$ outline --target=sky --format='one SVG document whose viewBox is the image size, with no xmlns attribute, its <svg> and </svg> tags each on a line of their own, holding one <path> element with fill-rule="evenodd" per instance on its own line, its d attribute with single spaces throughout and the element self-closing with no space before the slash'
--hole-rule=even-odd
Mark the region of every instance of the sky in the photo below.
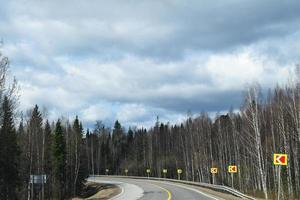
<svg viewBox="0 0 300 200">
<path fill-rule="evenodd" d="M 63 115 L 70 118 L 78 115 L 86 127 L 92 127 L 96 120 L 101 120 L 110 126 L 117 119 L 125 126 L 149 127 L 154 124 L 157 115 L 164 122 L 178 123 L 185 118 L 189 109 L 195 116 L 203 111 L 213 114 L 231 109 L 239 109 L 243 100 L 243 93 L 248 86 L 254 83 L 259 83 L 263 90 L 285 83 L 299 61 L 300 43 L 300 1 L 296 0 L 200 0 L 191 1 L 173 0 L 112 0 L 108 1 L 96 0 L 0 0 L 0 37 L 5 42 L 0 51 L 10 59 L 11 73 L 17 78 L 20 88 L 20 110 L 31 109 L 36 104 L 47 109 L 49 119 L 55 119 Z"/>
</svg>

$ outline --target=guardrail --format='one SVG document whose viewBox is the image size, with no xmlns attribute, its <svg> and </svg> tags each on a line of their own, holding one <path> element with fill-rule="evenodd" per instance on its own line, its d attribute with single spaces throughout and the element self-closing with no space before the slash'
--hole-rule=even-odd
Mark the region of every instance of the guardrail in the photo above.
<svg viewBox="0 0 300 200">
<path fill-rule="evenodd" d="M 179 183 L 196 186 L 202 187 L 225 193 L 227 193 L 243 199 L 253 200 L 257 200 L 254 198 L 244 194 L 239 191 L 229 187 L 221 185 L 217 185 L 205 183 L 195 182 L 189 181 L 185 181 L 173 179 L 169 179 L 152 177 L 147 177 L 129 176 L 124 176 L 110 175 L 110 177 L 121 178 L 141 179 L 152 180 L 167 181 L 172 182 Z M 96 177 L 109 177 L 106 175 L 93 175 Z"/>
</svg>

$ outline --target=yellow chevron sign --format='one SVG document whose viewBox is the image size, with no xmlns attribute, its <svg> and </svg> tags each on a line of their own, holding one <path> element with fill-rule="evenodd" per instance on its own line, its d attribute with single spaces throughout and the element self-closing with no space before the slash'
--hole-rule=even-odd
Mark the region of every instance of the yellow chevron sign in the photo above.
<svg viewBox="0 0 300 200">
<path fill-rule="evenodd" d="M 228 172 L 231 173 L 237 173 L 238 167 L 236 165 L 232 165 L 228 167 Z"/>
<path fill-rule="evenodd" d="M 287 154 L 274 154 L 274 158 L 273 161 L 274 165 L 287 165 L 288 157 L 287 159 Z"/>
<path fill-rule="evenodd" d="M 211 173 L 213 174 L 217 174 L 218 172 L 218 168 L 211 168 Z"/>
</svg>

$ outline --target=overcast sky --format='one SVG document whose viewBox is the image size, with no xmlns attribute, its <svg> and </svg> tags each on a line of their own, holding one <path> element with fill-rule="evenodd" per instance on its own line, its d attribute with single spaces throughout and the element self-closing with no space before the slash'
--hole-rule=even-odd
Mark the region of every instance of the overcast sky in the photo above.
<svg viewBox="0 0 300 200">
<path fill-rule="evenodd" d="M 63 115 L 71 118 L 78 114 L 86 126 L 91 126 L 95 120 L 102 120 L 109 124 L 118 118 L 123 125 L 151 126 L 158 114 L 163 121 L 177 122 L 184 118 L 189 109 L 195 114 L 205 111 L 210 113 L 223 112 L 231 107 L 239 108 L 242 101 L 242 94 L 248 84 L 259 82 L 264 89 L 286 82 L 296 63 L 299 63 L 300 43 L 300 0 L 284 0 L 200 0 L 191 1 L 173 0 L 121 0 L 117 1 L 85 0 L 0 0 L 0 37 L 5 41 L 1 51 L 10 58 L 12 74 L 16 76 L 21 87 L 21 100 L 20 109 L 25 110 L 36 104 L 47 107 L 51 120 Z"/>
</svg>

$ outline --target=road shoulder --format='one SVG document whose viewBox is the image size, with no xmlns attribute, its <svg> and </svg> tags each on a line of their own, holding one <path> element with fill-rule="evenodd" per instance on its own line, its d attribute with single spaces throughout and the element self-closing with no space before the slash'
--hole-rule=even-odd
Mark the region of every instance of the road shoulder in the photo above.
<svg viewBox="0 0 300 200">
<path fill-rule="evenodd" d="M 189 187 L 193 188 L 200 191 L 204 193 L 215 197 L 222 200 L 241 200 L 242 198 L 237 197 L 233 195 L 221 192 L 220 192 L 210 189 L 196 186 L 192 186 L 190 185 Z"/>
<path fill-rule="evenodd" d="M 89 195 L 85 195 L 85 197 L 77 197 L 71 199 L 73 200 L 107 200 L 119 195 L 122 191 L 121 188 L 115 185 L 111 184 L 88 183 L 89 185 L 93 185 L 95 187 L 94 190 L 96 190 Z M 95 186 L 96 185 L 98 186 Z"/>
</svg>

